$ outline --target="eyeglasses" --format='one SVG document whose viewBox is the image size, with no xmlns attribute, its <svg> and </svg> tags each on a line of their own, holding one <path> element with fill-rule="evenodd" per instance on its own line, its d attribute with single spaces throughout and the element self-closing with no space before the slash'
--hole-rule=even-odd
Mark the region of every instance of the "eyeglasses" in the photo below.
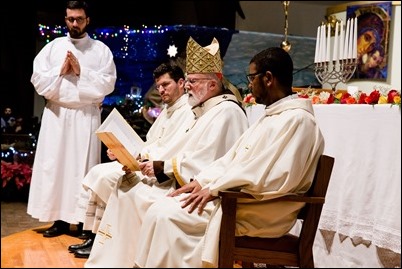
<svg viewBox="0 0 402 269">
<path fill-rule="evenodd" d="M 258 72 L 254 73 L 246 75 L 247 79 L 249 83 L 252 83 L 256 76 L 257 76 L 264 73 L 265 72 Z"/>
<path fill-rule="evenodd" d="M 83 23 L 86 19 L 87 18 L 78 17 L 76 18 L 72 17 L 67 17 L 65 18 L 68 22 L 73 23 L 75 22 L 73 21 L 77 21 L 78 25 L 79 24 Z"/>
<path fill-rule="evenodd" d="M 188 83 L 192 85 L 193 85 L 198 82 L 204 80 L 212 80 L 208 78 L 196 78 L 188 79 L 188 77 L 185 81 L 185 84 Z"/>
</svg>

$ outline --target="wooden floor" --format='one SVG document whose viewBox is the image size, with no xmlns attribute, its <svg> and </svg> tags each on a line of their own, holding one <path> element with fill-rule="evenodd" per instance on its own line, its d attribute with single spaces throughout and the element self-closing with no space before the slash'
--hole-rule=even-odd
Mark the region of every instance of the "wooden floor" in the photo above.
<svg viewBox="0 0 402 269">
<path fill-rule="evenodd" d="M 37 228 L 27 230 L 6 236 L 1 239 L 1 268 L 84 268 L 85 259 L 75 258 L 73 253 L 68 252 L 68 246 L 74 244 L 78 244 L 84 241 L 74 236 L 66 235 L 50 238 L 45 238 L 42 234 L 49 226 L 42 226 Z"/>
</svg>

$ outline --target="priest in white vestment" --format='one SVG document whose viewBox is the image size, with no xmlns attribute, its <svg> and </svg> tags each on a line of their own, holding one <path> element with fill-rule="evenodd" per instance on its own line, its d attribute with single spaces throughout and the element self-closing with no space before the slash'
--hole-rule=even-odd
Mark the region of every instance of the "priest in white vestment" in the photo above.
<svg viewBox="0 0 402 269">
<path fill-rule="evenodd" d="M 251 126 L 224 156 L 203 169 L 193 177 L 193 181 L 167 196 L 162 196 L 150 206 L 144 216 L 134 253 L 135 267 L 146 268 L 187 268 L 218 267 L 218 250 L 221 213 L 220 200 L 217 196 L 219 190 L 236 189 L 251 194 L 263 203 L 246 204 L 241 202 L 238 206 L 236 228 L 236 234 L 264 237 L 278 237 L 288 232 L 296 222 L 296 216 L 303 204 L 287 202 L 273 205 L 262 202 L 281 196 L 294 193 L 301 194 L 307 191 L 311 185 L 318 160 L 324 149 L 324 140 L 314 116 L 311 100 L 298 98 L 292 91 L 293 62 L 289 54 L 280 48 L 269 48 L 255 55 L 250 62 L 248 80 L 252 93 L 258 103 L 266 105 L 265 114 Z"/>
<path fill-rule="evenodd" d="M 158 156 L 170 141 L 175 139 L 175 135 L 179 132 L 184 132 L 187 125 L 194 117 L 187 100 L 187 95 L 184 88 L 184 71 L 175 61 L 171 60 L 170 62 L 159 65 L 153 72 L 153 76 L 157 90 L 164 105 L 160 114 L 147 132 L 145 145 L 141 153 L 144 159 L 152 152 L 153 155 Z M 80 222 L 83 222 L 83 230 L 93 231 L 89 238 L 81 244 L 77 244 L 69 246 L 69 250 L 77 256 L 84 258 L 89 255 L 94 238 L 99 226 L 105 208 L 111 192 L 119 183 L 123 176 L 125 180 L 131 180 L 132 175 L 125 176 L 125 172 L 121 163 L 117 161 L 112 161 L 94 166 L 83 179 L 84 191 L 89 191 L 90 195 L 89 201 L 84 194 L 77 211 L 77 217 Z M 114 156 L 108 148 L 108 155 Z"/>
<path fill-rule="evenodd" d="M 150 156 L 150 161 L 140 164 L 141 170 L 146 177 L 129 190 L 120 188 L 111 194 L 90 255 L 84 267 L 133 267 L 135 250 L 142 221 L 142 217 L 153 202 L 160 197 L 164 197 L 178 185 L 184 185 L 204 167 L 224 155 L 248 127 L 248 122 L 243 109 L 233 93 L 223 88 L 222 77 L 222 64 L 219 49 L 219 43 L 215 38 L 209 46 L 201 47 L 190 37 L 187 46 L 187 52 L 186 65 L 187 77 L 185 86 L 189 95 L 189 103 L 192 107 L 195 118 L 187 127 L 185 132 L 177 133 L 175 140 L 171 142 L 160 156 Z"/>
</svg>

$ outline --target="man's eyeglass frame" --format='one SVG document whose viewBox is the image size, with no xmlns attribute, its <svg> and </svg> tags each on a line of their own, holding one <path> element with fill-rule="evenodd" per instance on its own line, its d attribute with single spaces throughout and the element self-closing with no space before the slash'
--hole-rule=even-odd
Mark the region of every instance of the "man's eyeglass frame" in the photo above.
<svg viewBox="0 0 402 269">
<path fill-rule="evenodd" d="M 82 24 L 87 18 L 86 16 L 86 18 L 78 17 L 77 18 L 71 17 L 65 17 L 66 20 L 71 23 L 74 23 L 74 21 L 77 21 L 78 24 Z"/>
<path fill-rule="evenodd" d="M 264 73 L 265 72 L 258 72 L 254 73 L 246 75 L 246 77 L 249 83 L 252 83 L 256 76 L 257 76 Z"/>
</svg>

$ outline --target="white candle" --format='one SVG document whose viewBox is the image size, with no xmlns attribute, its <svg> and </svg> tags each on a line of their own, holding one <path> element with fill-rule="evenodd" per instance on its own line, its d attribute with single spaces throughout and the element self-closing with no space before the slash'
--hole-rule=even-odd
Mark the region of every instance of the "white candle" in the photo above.
<svg viewBox="0 0 402 269">
<path fill-rule="evenodd" d="M 341 19 L 340 28 L 340 34 L 339 51 L 339 59 L 341 60 L 345 57 L 343 57 L 344 41 L 344 35 L 343 26 L 343 22 Z"/>
<path fill-rule="evenodd" d="M 348 57 L 346 58 L 350 59 L 352 58 L 353 44 L 354 27 L 354 21 L 352 17 L 350 24 L 349 40 L 348 51 Z"/>
<path fill-rule="evenodd" d="M 327 42 L 326 46 L 327 44 L 327 49 L 325 61 L 329 62 L 330 60 L 330 45 L 331 41 L 330 43 L 331 28 L 330 24 L 328 24 L 328 28 L 327 37 L 328 35 L 326 42 Z"/>
<path fill-rule="evenodd" d="M 320 55 L 319 57 L 320 50 L 319 52 L 320 36 L 320 25 L 317 29 L 316 45 L 315 52 L 315 58 L 314 63 L 318 63 L 319 61 L 319 59 Z"/>
<path fill-rule="evenodd" d="M 344 44 L 343 59 L 347 59 L 348 51 L 349 37 L 350 25 L 350 21 L 348 18 L 346 26 L 346 30 Z"/>
<path fill-rule="evenodd" d="M 335 31 L 334 45 L 333 54 L 333 61 L 337 61 L 338 59 L 338 54 L 337 56 L 338 50 L 338 30 L 339 26 L 338 22 L 336 22 Z"/>
<path fill-rule="evenodd" d="M 324 62 L 325 60 L 325 43 L 326 39 L 325 30 L 325 25 L 322 25 L 321 28 L 321 34 L 320 51 L 320 62 Z"/>
<path fill-rule="evenodd" d="M 357 59 L 357 17 L 355 17 L 354 20 L 354 27 L 353 44 L 353 50 L 352 55 L 353 59 Z"/>
</svg>

